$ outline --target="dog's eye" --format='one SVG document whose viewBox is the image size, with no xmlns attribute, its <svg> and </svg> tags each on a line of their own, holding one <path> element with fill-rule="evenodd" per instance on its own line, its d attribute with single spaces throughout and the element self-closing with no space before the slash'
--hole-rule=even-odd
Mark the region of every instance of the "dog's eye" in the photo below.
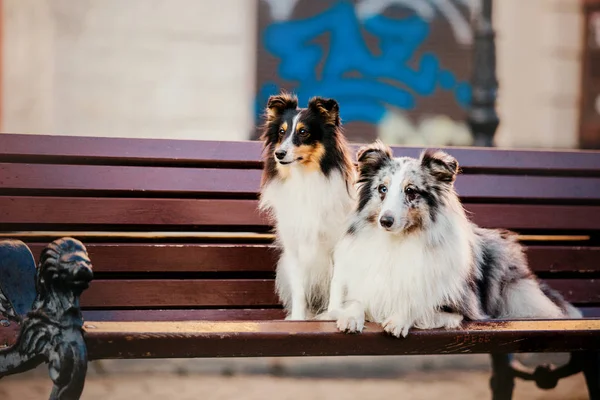
<svg viewBox="0 0 600 400">
<path fill-rule="evenodd" d="M 279 131 L 279 135 L 283 136 L 285 134 L 285 130 L 282 128 L 280 128 Z"/>
<path fill-rule="evenodd" d="M 382 197 L 384 197 L 388 190 L 387 186 L 383 184 L 380 184 L 378 187 L 378 191 Z"/>
<path fill-rule="evenodd" d="M 405 194 L 407 198 L 409 201 L 413 201 L 416 197 L 417 195 L 417 191 L 413 188 L 411 187 L 407 187 L 405 190 Z"/>
<path fill-rule="evenodd" d="M 300 129 L 299 129 L 298 133 L 300 137 L 305 138 L 309 136 L 309 134 L 307 130 L 303 128 L 302 128 Z"/>
</svg>

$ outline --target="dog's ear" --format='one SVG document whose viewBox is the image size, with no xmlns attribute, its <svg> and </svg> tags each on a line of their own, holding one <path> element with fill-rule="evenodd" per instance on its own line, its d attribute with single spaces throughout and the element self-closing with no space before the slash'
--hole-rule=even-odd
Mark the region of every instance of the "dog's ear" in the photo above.
<svg viewBox="0 0 600 400">
<path fill-rule="evenodd" d="M 440 150 L 437 151 L 429 149 L 421 153 L 421 166 L 430 172 L 430 174 L 440 181 L 450 183 L 454 182 L 456 176 L 459 172 L 459 165 L 457 160 L 452 156 Z"/>
<path fill-rule="evenodd" d="M 393 156 L 391 148 L 379 140 L 377 140 L 371 144 L 362 147 L 358 150 L 356 158 L 357 158 L 358 166 L 361 176 L 369 175 L 373 175 L 376 171 L 380 169 L 382 165 L 391 160 Z"/>
<path fill-rule="evenodd" d="M 312 111 L 321 115 L 327 125 L 338 126 L 340 125 L 339 106 L 336 100 L 332 99 L 327 99 L 320 97 L 314 97 L 309 100 L 308 107 Z"/>
<path fill-rule="evenodd" d="M 298 101 L 296 96 L 291 94 L 286 93 L 282 93 L 278 95 L 274 95 L 270 96 L 267 103 L 266 112 L 267 121 L 270 122 L 278 118 L 285 110 L 290 109 L 295 110 L 298 105 Z"/>
</svg>

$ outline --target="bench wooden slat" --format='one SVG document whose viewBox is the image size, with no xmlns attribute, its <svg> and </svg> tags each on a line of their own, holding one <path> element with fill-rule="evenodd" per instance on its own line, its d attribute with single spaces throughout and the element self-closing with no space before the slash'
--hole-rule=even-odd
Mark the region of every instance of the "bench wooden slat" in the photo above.
<svg viewBox="0 0 600 400">
<path fill-rule="evenodd" d="M 133 194 L 183 196 L 256 196 L 260 185 L 261 170 L 251 170 L 148 167 L 32 164 L 16 164 L 0 163 L 0 191 L 19 191 L 54 194 L 60 191 L 70 194 L 80 191 L 83 195 L 100 194 L 125 196 Z M 459 175 L 456 182 L 457 191 L 466 202 L 481 199 L 511 199 L 527 201 L 585 201 L 596 202 L 600 201 L 600 178 L 578 177 L 518 176 L 476 174 L 472 175 Z"/>
<path fill-rule="evenodd" d="M 283 320 L 285 316 L 283 309 L 279 308 L 266 308 L 262 309 L 164 309 L 122 310 L 83 310 L 84 319 L 88 321 L 185 321 L 194 320 L 213 321 L 236 320 Z M 586 318 L 600 318 L 600 307 L 589 307 L 583 306 L 579 308 Z"/>
<path fill-rule="evenodd" d="M 253 200 L 143 199 L 44 197 L 10 196 L 0 196 L 0 223 L 23 224 L 84 225 L 95 231 L 94 225 L 131 225 L 152 226 L 154 230 L 160 230 L 162 226 L 232 226 L 255 227 L 266 226 L 268 221 L 257 212 L 258 201 Z"/>
<path fill-rule="evenodd" d="M 466 323 L 463 329 L 447 330 L 412 331 L 407 338 L 397 339 L 384 334 L 380 327 L 369 323 L 363 333 L 352 335 L 338 333 L 334 322 L 254 321 L 225 322 L 193 321 L 167 322 L 111 322 L 89 321 L 84 324 L 86 342 L 90 359 L 121 358 L 156 358 L 282 356 L 382 355 L 489 353 L 490 349 L 501 349 L 505 352 L 573 351 L 596 350 L 600 339 L 600 320 L 565 320 L 561 321 L 499 321 Z"/>
<path fill-rule="evenodd" d="M 104 350 L 101 354 L 97 349 L 107 343 L 115 343 L 106 337 L 118 338 L 122 342 L 124 334 L 131 339 L 135 336 L 140 340 L 142 336 L 138 333 L 133 335 L 127 331 L 129 324 L 122 321 L 143 321 L 154 326 L 154 322 L 175 321 L 199 321 L 200 319 L 187 318 L 195 316 L 203 317 L 208 315 L 212 317 L 204 319 L 205 323 L 214 325 L 209 321 L 240 320 L 244 325 L 282 318 L 282 310 L 274 309 L 270 310 L 173 310 L 89 311 L 84 311 L 87 332 L 86 339 L 88 346 L 92 343 L 96 346 L 94 358 L 98 359 L 106 357 L 113 358 L 122 358 L 124 354 L 114 349 Z M 499 343 L 496 336 L 499 328 L 497 322 L 477 322 L 465 324 L 457 337 L 456 331 L 432 331 L 428 332 L 413 330 L 408 338 L 394 344 L 396 346 L 415 336 L 424 335 L 420 341 L 420 348 L 427 344 L 428 338 L 452 335 L 456 340 L 444 349 L 445 353 L 454 352 L 457 344 L 498 344 L 514 346 L 518 342 L 517 338 Z M 577 335 L 577 340 L 600 340 L 596 324 L 600 319 L 589 321 L 555 321 L 561 324 L 548 328 L 548 322 L 536 320 L 532 321 L 515 321 L 510 323 L 519 334 L 527 335 L 528 329 L 545 332 L 546 336 L 554 337 L 550 351 L 561 351 L 560 344 L 560 338 L 566 339 L 573 334 Z M 311 332 L 318 335 L 313 338 L 313 342 L 321 342 L 331 335 L 335 339 L 348 340 L 353 337 L 371 335 L 370 341 L 376 339 L 375 335 L 379 335 L 379 340 L 397 340 L 382 334 L 374 324 L 367 324 L 367 328 L 362 335 L 346 335 L 340 338 L 339 333 L 334 330 L 329 322 L 307 322 L 308 327 L 301 330 L 304 334 Z M 0 347 L 13 345 L 16 341 L 18 333 L 18 326 L 14 323 L 7 327 L 0 327 Z M 167 330 L 168 335 L 161 334 L 161 350 L 167 342 L 177 342 L 178 337 L 190 337 L 181 333 L 181 325 L 174 324 L 170 327 L 161 324 L 162 330 Z M 582 326 L 572 322 L 593 323 L 584 329 L 587 333 L 567 331 L 562 329 L 576 328 Z M 172 357 L 179 356 L 184 353 L 164 353 L 152 353 L 153 357 Z M 596 317 L 600 315 L 600 309 L 591 307 L 586 314 L 590 317 Z M 109 331 L 110 327 L 104 323 L 108 321 L 118 321 L 117 329 Z M 157 337 L 156 329 L 151 326 L 147 330 L 153 330 L 152 334 L 145 336 L 145 340 L 151 337 Z M 207 353 L 189 354 L 184 357 L 199 356 L 211 356 Z M 206 338 L 211 336 L 202 332 L 191 333 Z M 276 341 L 270 341 L 265 348 L 271 349 Z M 585 344 L 581 341 L 578 350 L 586 350 Z M 514 351 L 529 351 L 524 347 L 516 347 Z M 244 355 L 249 355 L 250 346 L 246 346 Z M 480 334 L 486 325 L 488 330 L 482 337 Z M 271 355 L 295 355 L 295 353 L 281 353 Z M 291 328 L 295 322 L 286 322 L 287 326 Z M 316 331 L 309 325 L 316 325 L 320 331 Z M 95 332 L 96 327 L 100 329 L 104 328 L 104 332 Z M 205 352 L 212 347 L 207 345 L 203 346 Z M 232 339 L 231 326 L 227 338 Z M 171 343 L 170 346 L 180 346 L 182 343 Z M 486 353 L 489 349 L 482 348 L 479 352 Z M 278 329 L 272 329 L 271 334 L 277 333 Z M 146 319 L 146 316 L 153 316 L 154 320 Z M 543 346 L 539 346 L 539 351 L 544 351 Z M 145 358 L 151 356 L 144 351 Z M 268 324 L 280 324 L 277 322 L 268 322 Z M 504 326 L 506 334 L 506 323 L 500 322 Z M 299 355 L 319 355 L 303 353 Z M 473 325 L 477 327 L 476 331 L 472 330 Z M 227 356 L 227 354 L 213 354 L 215 355 Z M 262 331 L 268 331 L 265 325 Z M 436 343 L 443 347 L 444 343 Z M 231 314 L 241 312 L 246 314 Z M 256 318 L 246 318 L 251 315 Z M 94 320 L 94 316 L 101 317 Z M 360 346 L 362 342 L 355 345 Z"/>
<path fill-rule="evenodd" d="M 600 291 L 598 290 L 600 286 L 600 279 L 545 279 L 544 281 L 551 287 L 560 292 L 564 296 L 567 301 L 577 304 L 583 304 L 587 303 L 600 304 Z"/>
<path fill-rule="evenodd" d="M 600 307 L 581 307 L 580 309 L 582 312 L 585 318 L 600 318 Z"/>
<path fill-rule="evenodd" d="M 273 272 L 275 267 L 278 251 L 273 245 L 221 244 L 164 244 L 142 243 L 93 243 L 86 246 L 94 265 L 94 271 L 99 272 L 216 272 L 251 271 Z M 531 268 L 536 272 L 565 272 L 576 271 L 582 273 L 600 273 L 600 247 L 564 246 L 527 246 L 526 252 Z M 40 243 L 28 244 L 36 258 L 46 245 Z"/>
<path fill-rule="evenodd" d="M 198 307 L 255 307 L 260 306 L 267 307 L 278 306 L 279 302 L 274 291 L 274 280 L 269 279 L 115 279 L 96 279 L 82 297 L 81 303 L 83 308 L 108 308 L 112 307 L 123 308 Z M 549 285 L 563 294 L 566 299 L 577 304 L 600 303 L 600 294 L 598 290 L 598 280 L 590 279 L 545 279 Z"/>
<path fill-rule="evenodd" d="M 529 263 L 533 270 L 537 272 L 543 271 L 554 272 L 568 272 L 587 273 L 600 272 L 600 247 L 589 247 L 579 246 L 575 247 L 559 246 L 528 246 L 526 251 Z"/>
<path fill-rule="evenodd" d="M 268 222 L 264 215 L 259 214 L 256 200 L 171 199 L 92 198 L 62 197 L 0 196 L 0 224 L 19 224 L 23 225 L 10 230 L 40 230 L 29 229 L 28 225 L 39 227 L 49 223 L 55 226 L 79 225 L 81 230 L 98 230 L 98 226 L 105 225 L 109 227 L 114 226 L 136 225 L 155 230 L 176 226 L 183 227 L 208 226 L 235 227 L 264 230 L 268 228 Z M 538 205 L 504 204 L 466 204 L 465 209 L 469 212 L 471 220 L 482 227 L 495 228 L 499 227 L 517 230 L 535 229 L 540 230 L 597 230 L 600 226 L 600 206 Z"/>
<path fill-rule="evenodd" d="M 174 307 L 261 307 L 278 306 L 279 302 L 274 291 L 274 281 L 270 279 L 176 279 L 152 279 L 134 280 L 130 279 L 114 280 L 96 279 L 92 284 L 82 295 L 81 304 L 83 308 L 109 308 L 113 307 L 128 308 L 146 307 L 151 308 Z"/>
<path fill-rule="evenodd" d="M 133 163 L 141 165 L 208 165 L 221 166 L 242 165 L 248 168 L 260 168 L 260 156 L 262 149 L 262 144 L 258 142 L 231 142 L 147 139 L 106 138 L 61 136 L 1 134 L 0 139 L 0 162 L 61 163 L 99 164 L 110 165 L 129 165 Z M 486 149 L 478 148 L 448 148 L 447 150 L 458 159 L 462 167 L 467 170 L 476 170 L 482 167 L 488 171 L 509 172 L 519 175 L 534 173 L 562 173 L 571 176 L 581 175 L 600 176 L 600 156 L 598 152 L 586 151 L 545 151 Z M 393 147 L 395 156 L 417 156 L 423 148 Z M 355 153 L 358 145 L 352 145 L 352 152 Z"/>
<path fill-rule="evenodd" d="M 88 244 L 86 247 L 94 265 L 94 272 L 240 272 L 274 272 L 278 252 L 275 247 L 268 245 L 238 244 L 143 244 L 113 243 L 111 244 Z M 41 244 L 28 244 L 36 258 L 45 246 Z"/>
<path fill-rule="evenodd" d="M 157 193 L 207 195 L 223 194 L 225 196 L 254 196 L 259 188 L 261 171 L 256 170 L 145 167 L 113 166 L 26 164 L 5 164 L 0 164 L 0 190 L 48 191 L 53 192 L 59 191 L 93 193 L 128 194 L 137 192 L 146 194 Z"/>
<path fill-rule="evenodd" d="M 598 230 L 600 226 L 600 207 L 596 206 L 525 205 L 518 204 L 464 204 L 468 217 L 479 226 L 487 228 L 502 228 L 518 230 L 525 230 L 529 229 L 536 230 Z"/>
<path fill-rule="evenodd" d="M 147 310 L 84 310 L 83 315 L 85 320 L 94 321 L 178 321 L 201 320 L 215 321 L 234 320 L 281 320 L 286 316 L 282 308 L 266 308 L 264 309 L 179 309 L 157 310 L 153 309 Z"/>
<path fill-rule="evenodd" d="M 0 139 L 0 162 L 59 163 L 72 163 L 110 165 L 129 165 L 133 163 L 141 165 L 210 165 L 219 166 L 242 165 L 248 168 L 261 168 L 260 157 L 263 145 L 257 142 L 233 142 L 149 139 L 78 137 L 35 135 L 13 135 L 1 134 Z"/>
</svg>

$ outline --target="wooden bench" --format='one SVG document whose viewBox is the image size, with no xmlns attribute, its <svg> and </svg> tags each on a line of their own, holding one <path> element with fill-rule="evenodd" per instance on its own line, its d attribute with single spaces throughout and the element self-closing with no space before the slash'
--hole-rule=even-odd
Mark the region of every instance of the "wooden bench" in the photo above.
<svg viewBox="0 0 600 400">
<path fill-rule="evenodd" d="M 49 241 L 73 236 L 85 244 L 93 264 L 94 280 L 80 298 L 84 320 L 81 340 L 77 297 L 87 276 L 85 252 L 75 240 L 55 241 L 40 264 L 37 300 L 33 311 L 26 315 L 35 296 L 33 258 L 23 243 L 13 242 L 0 246 L 0 286 L 5 294 L 3 313 L 9 314 L 8 300 L 20 316 L 6 315 L 0 326 L 0 343 L 9 346 L 0 352 L 0 376 L 21 371 L 50 359 L 55 385 L 54 398 L 78 398 L 84 382 L 86 360 L 117 358 L 216 357 L 439 354 L 492 353 L 494 371 L 491 383 L 495 399 L 510 399 L 515 376 L 536 381 L 540 387 L 552 387 L 560 377 L 585 370 L 591 398 L 599 400 L 600 297 L 600 152 L 507 151 L 484 149 L 447 149 L 462 165 L 463 173 L 457 180 L 457 189 L 474 221 L 482 226 L 508 228 L 519 232 L 534 272 L 584 311 L 584 320 L 546 321 L 489 321 L 470 323 L 456 331 L 414 331 L 404 340 L 385 336 L 379 327 L 369 323 L 363 335 L 338 334 L 332 322 L 282 322 L 283 313 L 273 290 L 275 257 L 269 225 L 256 211 L 261 168 L 259 142 L 210 142 L 37 136 L 1 134 L 0 139 L 0 236 L 25 242 L 37 260 Z M 541 367 L 533 372 L 511 361 L 510 352 L 573 352 L 570 364 L 562 368 Z M 417 156 L 419 148 L 394 148 L 395 155 Z M 31 339 L 37 326 L 49 326 L 43 339 Z M 66 301 L 56 303 L 48 293 L 54 290 Z"/>
</svg>

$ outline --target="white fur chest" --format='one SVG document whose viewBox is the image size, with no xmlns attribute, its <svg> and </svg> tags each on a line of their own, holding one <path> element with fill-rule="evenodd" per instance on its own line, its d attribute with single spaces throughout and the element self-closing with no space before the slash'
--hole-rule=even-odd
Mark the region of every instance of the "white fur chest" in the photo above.
<svg viewBox="0 0 600 400">
<path fill-rule="evenodd" d="M 352 207 L 352 199 L 347 191 L 346 184 L 339 172 L 332 172 L 329 177 L 325 176 L 319 171 L 305 171 L 301 168 L 292 166 L 288 177 L 284 180 L 276 179 L 266 184 L 261 195 L 261 209 L 268 210 L 275 220 L 278 238 L 287 250 L 297 249 L 301 246 L 333 247 L 343 233 L 346 219 Z"/>
<path fill-rule="evenodd" d="M 354 235 L 348 235 L 339 244 L 335 251 L 334 268 L 338 268 L 346 287 L 347 299 L 359 301 L 365 308 L 367 319 L 380 323 L 393 315 L 400 315 L 404 318 L 411 320 L 425 317 L 449 301 L 460 301 L 466 276 L 469 272 L 469 243 L 456 243 L 456 240 L 449 240 L 446 245 L 439 248 L 430 248 L 423 235 L 416 234 L 400 239 L 389 234 L 380 229 L 368 227 Z"/>
</svg>

